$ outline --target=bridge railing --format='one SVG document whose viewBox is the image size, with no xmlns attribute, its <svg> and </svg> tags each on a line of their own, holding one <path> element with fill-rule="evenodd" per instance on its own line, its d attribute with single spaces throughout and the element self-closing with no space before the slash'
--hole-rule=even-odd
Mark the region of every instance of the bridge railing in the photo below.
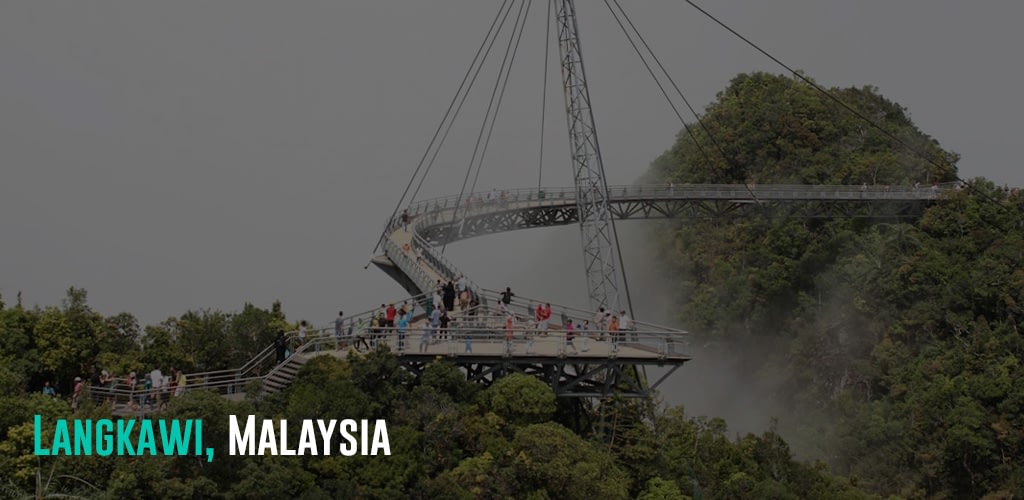
<svg viewBox="0 0 1024 500">
<path fill-rule="evenodd" d="M 643 321 L 638 321 L 631 319 L 631 324 L 629 329 L 619 332 L 647 332 L 637 338 L 638 345 L 642 345 L 643 341 L 652 341 L 657 344 L 671 339 L 673 352 L 680 354 L 687 354 L 692 338 L 688 332 Z M 552 315 L 549 321 L 551 330 L 565 332 L 565 322 L 570 321 L 575 325 L 589 324 L 589 331 L 607 333 L 607 330 L 602 330 L 595 322 L 596 311 L 588 311 L 578 308 L 556 304 L 551 304 Z M 498 305 L 499 311 L 503 308 L 506 313 L 513 315 L 516 321 L 526 324 L 535 321 L 535 308 L 541 304 L 547 304 L 548 302 L 533 298 L 516 295 L 508 306 L 501 303 L 501 292 L 485 289 L 483 295 L 487 296 L 492 303 Z M 652 349 L 659 349 L 658 345 L 651 345 Z"/>
<path fill-rule="evenodd" d="M 598 312 L 575 307 L 552 303 L 553 321 L 558 319 L 561 324 L 563 314 L 569 318 L 574 319 L 581 323 L 585 320 L 593 320 Z M 519 315 L 526 317 L 533 314 L 532 309 L 539 304 L 547 304 L 548 302 L 544 300 L 516 294 L 509 308 Z M 641 321 L 631 318 L 631 321 L 636 328 L 641 328 L 653 331 L 689 335 L 689 332 L 645 321 Z M 483 295 L 487 296 L 496 303 L 500 302 L 501 292 L 496 290 L 483 289 Z"/>
<path fill-rule="evenodd" d="M 480 296 L 479 291 L 483 289 L 480 287 L 457 268 L 452 262 L 439 252 L 417 232 L 413 232 L 413 245 L 420 250 L 420 254 L 425 259 L 439 272 L 453 281 L 457 281 L 460 276 L 464 278 L 466 286 L 471 292 Z M 481 302 L 486 304 L 486 301 L 481 298 Z"/>
<path fill-rule="evenodd" d="M 209 390 L 225 396 L 244 392 L 250 382 L 263 380 L 281 368 L 282 364 L 278 363 L 275 345 L 270 344 L 239 368 L 186 373 L 185 391 L 200 390 Z M 374 308 L 344 318 L 340 335 L 336 335 L 334 324 L 308 328 L 305 341 L 299 338 L 297 329 L 285 333 L 287 351 L 292 353 L 346 348 L 358 340 L 362 332 L 369 328 L 373 317 L 381 308 Z M 88 387 L 88 397 L 96 404 L 108 403 L 119 409 L 129 408 L 131 412 L 147 413 L 158 408 L 161 403 L 166 403 L 174 393 L 169 384 L 145 389 L 141 378 L 133 387 L 120 381 L 106 385 Z M 426 294 L 389 302 L 398 305 L 406 303 L 414 308 L 418 305 L 422 311 Z M 167 373 L 168 377 L 173 381 L 173 374 Z"/>
<path fill-rule="evenodd" d="M 422 254 L 417 254 L 411 246 L 407 250 L 401 247 L 391 238 L 389 233 L 388 237 L 384 238 L 382 242 L 384 253 L 398 268 L 402 270 L 421 292 L 432 292 L 436 285 L 436 281 L 421 265 L 419 261 L 423 256 Z M 422 253 L 427 253 L 425 248 Z"/>
<path fill-rule="evenodd" d="M 943 192 L 957 188 L 958 182 L 922 186 L 864 185 L 812 185 L 796 184 L 788 185 L 766 184 L 673 184 L 615 185 L 607 187 L 611 199 L 760 199 L 867 199 L 926 200 L 935 198 Z M 576 187 L 546 187 L 542 188 L 517 188 L 494 191 L 475 192 L 461 196 L 455 195 L 427 199 L 411 204 L 408 208 L 409 215 L 415 217 L 430 213 L 449 211 L 457 207 L 461 213 L 475 214 L 506 209 L 511 204 L 526 202 L 535 204 L 546 201 L 575 201 L 577 194 Z M 450 215 L 447 221 L 435 219 L 434 223 L 450 222 Z"/>
<path fill-rule="evenodd" d="M 570 334 L 556 327 L 541 332 L 534 322 L 515 322 L 511 329 L 506 328 L 504 317 L 488 315 L 479 319 L 459 321 L 445 329 L 420 325 L 402 332 L 395 328 L 381 328 L 367 334 L 365 346 L 360 343 L 357 348 L 374 350 L 384 345 L 398 356 L 421 354 L 430 355 L 460 356 L 495 355 L 511 357 L 561 357 L 612 358 L 628 356 L 655 360 L 688 356 L 688 343 L 677 335 L 641 330 L 611 332 L 606 330 L 587 330 L 575 331 Z M 311 348 L 304 352 L 316 352 Z M 329 343 L 324 345 L 325 349 L 330 347 Z M 441 346 L 440 354 L 436 346 Z"/>
<path fill-rule="evenodd" d="M 447 329 L 433 328 L 421 323 L 401 333 L 397 327 L 367 328 L 363 331 L 335 336 L 331 327 L 314 330 L 303 343 L 293 335 L 289 337 L 290 357 L 297 354 L 312 355 L 325 354 L 354 348 L 365 351 L 384 346 L 399 356 L 421 353 L 450 356 L 500 356 L 522 358 L 554 356 L 593 359 L 613 359 L 621 357 L 661 360 L 688 356 L 689 339 L 676 333 L 641 329 L 613 331 L 593 329 L 568 332 L 554 324 L 542 332 L 536 323 L 518 316 L 510 329 L 507 325 L 507 316 L 482 313 L 477 316 L 464 316 L 455 320 Z M 98 405 L 108 404 L 117 413 L 143 416 L 163 410 L 166 404 L 181 393 L 198 390 L 208 390 L 224 396 L 244 393 L 255 382 L 262 383 L 282 369 L 288 363 L 280 363 L 263 375 L 241 376 L 240 372 L 205 372 L 188 374 L 186 386 L 180 391 L 168 385 L 147 389 L 120 384 L 88 387 L 84 395 Z"/>
<path fill-rule="evenodd" d="M 429 222 L 420 217 L 414 217 L 412 221 L 412 238 L 408 247 L 401 247 L 390 237 L 402 224 L 394 222 L 388 225 L 388 230 L 383 242 L 384 252 L 416 285 L 424 294 L 431 294 L 436 286 L 436 279 L 422 267 L 425 262 L 439 275 L 443 282 L 449 281 L 457 281 L 459 276 L 465 277 L 467 286 L 475 295 L 480 288 L 454 265 L 451 261 L 435 250 L 435 245 L 419 235 L 418 228 Z M 438 217 L 436 213 L 432 220 Z"/>
</svg>

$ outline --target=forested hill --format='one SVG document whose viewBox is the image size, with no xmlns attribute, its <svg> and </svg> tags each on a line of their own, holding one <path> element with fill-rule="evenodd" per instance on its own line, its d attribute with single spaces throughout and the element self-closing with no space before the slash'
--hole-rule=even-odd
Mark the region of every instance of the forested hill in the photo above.
<svg viewBox="0 0 1024 500">
<path fill-rule="evenodd" d="M 654 162 L 651 173 L 655 178 L 680 183 L 762 183 L 876 185 L 944 182 L 955 180 L 957 155 L 942 150 L 935 141 L 914 126 L 905 109 L 881 96 L 872 87 L 829 90 L 831 94 L 862 116 L 855 114 L 809 85 L 785 77 L 761 73 L 737 76 L 706 111 L 701 123 L 688 126 L 691 133 L 682 132 L 673 147 Z"/>
<path fill-rule="evenodd" d="M 656 237 L 659 256 L 675 288 L 680 321 L 710 344 L 742 359 L 743 380 L 775 395 L 786 410 L 782 429 L 804 456 L 821 458 L 875 493 L 956 498 L 979 497 L 991 492 L 1024 496 L 1024 331 L 1024 204 L 1020 192 L 977 179 L 928 209 L 920 221 L 876 223 L 850 220 L 749 219 L 670 222 Z M 765 73 L 737 76 L 707 109 L 703 126 L 681 133 L 673 147 L 653 163 L 647 181 L 684 183 L 784 183 L 880 185 L 946 182 L 955 179 L 955 154 L 947 152 L 913 125 L 906 111 L 871 88 L 829 89 L 832 93 L 901 141 L 897 142 L 805 83 Z"/>
<path fill-rule="evenodd" d="M 167 409 L 151 416 L 163 419 L 203 419 L 203 443 L 216 449 L 210 463 L 191 456 L 136 456 L 115 454 L 83 456 L 34 456 L 34 416 L 41 415 L 40 436 L 55 436 L 55 418 L 111 419 L 111 407 L 85 397 L 77 411 L 69 403 L 72 377 L 104 368 L 121 380 L 131 371 L 144 374 L 154 367 L 176 367 L 188 372 L 232 366 L 263 348 L 278 329 L 292 329 L 278 303 L 268 310 L 247 304 L 241 312 L 191 311 L 141 330 L 130 313 L 104 317 L 88 305 L 84 289 L 71 288 L 63 305 L 32 309 L 0 303 L 0 493 L 0 498 L 333 499 L 337 498 L 492 499 L 520 498 L 599 499 L 870 498 L 843 478 L 837 478 L 821 466 L 794 461 L 788 447 L 774 430 L 738 437 L 729 432 L 722 419 L 691 418 L 680 408 L 656 408 L 644 401 L 558 399 L 549 385 L 528 375 L 512 374 L 487 387 L 467 381 L 465 373 L 441 357 L 423 368 L 422 376 L 415 379 L 383 345 L 376 351 L 352 354 L 345 360 L 320 355 L 305 364 L 288 390 L 266 395 L 255 381 L 247 387 L 245 401 L 233 401 L 208 391 L 188 389 L 181 395 L 166 392 Z M 230 456 L 228 415 L 256 415 L 256 421 L 288 419 L 290 449 L 295 450 L 302 419 L 385 419 L 391 456 L 341 455 L 341 436 L 335 432 L 330 456 Z M 43 381 L 54 381 L 56 396 L 42 393 Z M 598 403 L 604 405 L 605 425 L 600 424 Z M 137 424 L 132 442 L 140 440 Z"/>
</svg>

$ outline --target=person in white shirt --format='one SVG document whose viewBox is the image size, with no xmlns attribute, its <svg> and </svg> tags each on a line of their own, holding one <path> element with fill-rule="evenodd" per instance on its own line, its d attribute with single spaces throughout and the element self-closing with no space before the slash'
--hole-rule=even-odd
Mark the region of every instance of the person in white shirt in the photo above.
<svg viewBox="0 0 1024 500">
<path fill-rule="evenodd" d="M 439 291 L 435 291 L 432 301 L 434 310 L 440 309 L 443 305 L 443 299 L 441 294 Z"/>
<path fill-rule="evenodd" d="M 627 312 L 627 311 L 623 310 L 620 314 L 620 327 L 619 325 L 620 330 L 633 330 L 633 325 L 632 321 Z"/>
<path fill-rule="evenodd" d="M 151 387 L 152 395 L 151 399 L 157 408 L 159 408 L 162 402 L 162 396 L 165 380 L 161 371 L 158 366 L 150 372 Z"/>
<path fill-rule="evenodd" d="M 154 390 L 161 389 L 164 384 L 164 377 L 160 369 L 157 367 L 152 370 L 150 374 L 151 383 Z"/>
<path fill-rule="evenodd" d="M 605 310 L 602 306 L 594 316 L 591 328 L 598 331 L 597 336 L 598 340 L 603 340 L 604 336 L 603 332 L 606 328 L 606 318 L 608 314 Z"/>
</svg>

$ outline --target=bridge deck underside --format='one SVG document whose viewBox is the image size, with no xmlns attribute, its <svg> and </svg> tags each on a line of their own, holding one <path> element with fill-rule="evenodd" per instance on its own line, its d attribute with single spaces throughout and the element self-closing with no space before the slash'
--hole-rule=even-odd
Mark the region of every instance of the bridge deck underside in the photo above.
<svg viewBox="0 0 1024 500">
<path fill-rule="evenodd" d="M 721 218 L 808 218 L 815 219 L 856 218 L 877 220 L 915 218 L 923 213 L 924 205 L 918 201 L 898 200 L 821 199 L 779 200 L 709 200 L 701 199 L 671 200 L 654 199 L 650 200 L 617 200 L 609 206 L 612 216 L 618 220 L 645 219 L 698 219 Z M 533 228 L 575 224 L 579 223 L 578 209 L 575 205 L 561 204 L 527 204 L 515 203 L 489 210 L 471 211 L 462 214 L 451 224 L 452 210 L 441 210 L 416 229 L 425 240 L 433 242 L 450 242 L 494 233 Z"/>
<path fill-rule="evenodd" d="M 427 365 L 436 361 L 451 363 L 463 370 L 470 381 L 487 385 L 504 376 L 514 373 L 520 373 L 538 377 L 545 381 L 559 397 L 574 398 L 588 398 L 605 397 L 612 393 L 628 398 L 642 398 L 658 387 L 658 383 L 691 359 L 685 356 L 660 357 L 644 350 L 625 346 L 620 347 L 621 356 L 610 357 L 596 353 L 579 352 L 561 356 L 551 352 L 537 352 L 532 355 L 522 352 L 513 352 L 511 356 L 505 355 L 503 342 L 494 342 L 493 346 L 485 342 L 474 342 L 474 352 L 448 353 L 452 348 L 441 343 L 432 344 L 427 352 L 413 351 L 396 352 L 400 365 L 418 376 L 422 374 Z M 638 380 L 632 374 L 635 366 L 670 367 L 669 374 L 652 383 Z M 311 352 L 307 356 L 327 355 L 342 358 L 349 356 L 351 351 L 347 349 Z M 518 348 L 524 348 L 520 341 Z"/>
<path fill-rule="evenodd" d="M 665 378 L 681 366 L 687 360 L 677 359 L 661 360 L 657 362 L 644 358 L 628 359 L 624 358 L 583 360 L 579 359 L 561 359 L 537 357 L 484 357 L 472 359 L 463 357 L 452 358 L 448 360 L 464 370 L 469 381 L 488 386 L 499 378 L 516 372 L 538 377 L 551 387 L 558 397 L 604 397 L 614 394 L 624 397 L 645 397 L 655 390 Z M 634 377 L 634 366 L 651 364 L 671 367 L 667 374 L 653 384 Z M 421 374 L 427 364 L 438 358 L 420 357 L 408 355 L 401 358 L 401 365 L 417 375 Z"/>
</svg>

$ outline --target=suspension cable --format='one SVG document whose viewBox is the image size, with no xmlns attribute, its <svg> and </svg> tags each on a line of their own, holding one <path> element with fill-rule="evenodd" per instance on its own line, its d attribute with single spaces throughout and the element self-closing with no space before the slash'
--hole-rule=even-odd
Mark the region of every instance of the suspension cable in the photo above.
<svg viewBox="0 0 1024 500">
<path fill-rule="evenodd" d="M 833 94 L 780 60 L 699 6 L 691 0 L 683 0 L 688 4 L 726 30 L 780 66 L 784 68 L 797 78 L 810 86 L 851 113 L 922 159 L 941 169 L 948 169 L 950 164 L 943 165 L 934 160 L 931 155 L 926 155 L 910 145 L 891 132 L 869 118 Z"/>
<path fill-rule="evenodd" d="M 714 16 L 691 0 L 683 0 L 689 5 L 714 22 L 792 74 L 797 78 L 839 105 L 844 109 L 874 128 L 912 154 L 941 170 L 952 170 L 952 166 L 945 157 L 946 164 L 940 163 L 934 159 L 933 155 L 927 154 L 912 146 L 900 138 L 848 104 L 838 97 L 780 60 Z M 987 201 L 1001 206 L 997 200 L 960 177 L 958 173 L 953 173 L 954 178 L 969 189 Z"/>
<path fill-rule="evenodd" d="M 453 108 L 460 95 L 465 87 L 474 67 L 479 59 L 483 50 L 499 22 L 499 19 L 503 19 L 502 13 L 510 0 L 504 0 L 489 28 L 469 67 L 466 72 L 442 119 L 438 125 L 429 143 L 427 148 L 424 152 L 392 213 L 389 223 L 396 217 L 407 196 L 412 185 L 422 168 L 427 157 L 434 146 L 442 129 L 452 113 Z M 371 253 L 376 252 L 388 231 L 386 226 L 376 243 L 374 248 Z M 411 199 L 415 199 L 416 194 L 423 181 L 429 171 L 429 165 L 427 170 L 423 175 L 418 186 Z M 471 80 L 468 85 L 472 86 L 473 82 Z M 456 110 L 456 116 L 459 111 Z M 455 117 L 452 117 L 453 122 Z M 434 155 L 436 158 L 436 151 Z"/>
<path fill-rule="evenodd" d="M 545 34 L 544 55 L 542 86 L 542 102 L 539 149 L 538 188 L 539 191 L 542 186 L 542 179 L 544 155 L 544 146 L 546 115 L 546 106 L 547 94 L 551 33 L 551 27 L 554 23 L 553 8 L 553 0 L 548 0 L 548 7 L 547 16 L 545 19 L 546 30 Z"/>
<path fill-rule="evenodd" d="M 413 200 L 417 196 L 420 189 L 436 160 L 444 143 L 452 129 L 455 122 L 455 118 L 461 110 L 469 96 L 470 89 L 480 74 L 483 68 L 484 62 L 489 55 L 503 28 L 514 5 L 514 0 L 508 3 L 508 8 L 505 12 L 497 28 L 489 42 L 480 62 L 476 67 L 471 80 L 470 85 L 462 96 L 456 109 L 456 113 L 448 124 L 444 134 L 438 146 L 434 151 L 428 164 L 426 170 L 413 194 Z"/>
<path fill-rule="evenodd" d="M 513 46 L 518 47 L 517 39 L 521 39 L 521 31 L 517 34 L 521 21 L 525 27 L 524 9 L 528 10 L 527 5 L 532 5 L 532 0 L 520 2 L 516 20 L 506 48 L 490 98 L 488 107 L 486 111 L 462 185 L 453 208 L 451 223 L 454 226 L 471 175 L 479 153 L 480 165 L 482 165 L 483 155 L 486 151 L 486 146 L 484 139 L 493 110 L 495 122 L 501 102 L 499 95 L 499 89 L 503 97 L 505 87 L 503 81 L 507 84 L 508 75 L 511 69 L 510 54 L 514 60 Z M 451 237 L 446 237 L 441 249 L 442 254 L 445 250 Z M 494 122 L 491 122 L 490 129 L 493 130 Z M 478 177 L 480 168 L 476 168 Z M 486 134 L 489 142 L 490 134 Z M 483 153 L 480 152 L 483 146 Z"/>
<path fill-rule="evenodd" d="M 709 156 L 690 127 L 683 118 L 678 109 L 672 101 L 663 85 L 656 75 L 649 63 L 636 44 L 617 14 L 611 6 L 608 0 L 603 1 L 638 56 L 667 101 L 684 128 L 707 162 L 710 164 L 711 160 Z"/>
<path fill-rule="evenodd" d="M 735 171 L 740 170 L 735 158 L 726 153 L 714 134 L 710 131 L 705 122 L 686 97 L 674 79 L 621 5 L 618 0 L 611 0 L 619 10 L 624 18 L 653 60 L 672 86 L 676 93 L 680 97 L 723 160 Z M 666 98 L 694 142 L 710 165 L 710 159 L 701 145 L 697 142 L 696 138 L 680 115 L 659 81 L 630 35 L 625 29 L 613 9 L 612 14 L 632 46 L 647 68 L 649 73 L 661 89 Z M 762 204 L 748 182 L 744 178 L 744 186 L 755 203 Z M 606 6 L 609 0 L 605 0 Z"/>
<path fill-rule="evenodd" d="M 532 5 L 533 0 L 529 0 L 522 18 L 522 23 L 518 28 L 518 32 L 515 36 L 515 42 L 504 77 L 501 89 L 497 99 L 496 106 L 480 156 L 477 162 L 476 170 L 469 191 L 471 193 L 475 191 L 478 179 L 483 163 L 497 120 L 498 115 L 507 87 L 511 72 L 512 66 L 518 53 L 518 51 Z"/>
</svg>

